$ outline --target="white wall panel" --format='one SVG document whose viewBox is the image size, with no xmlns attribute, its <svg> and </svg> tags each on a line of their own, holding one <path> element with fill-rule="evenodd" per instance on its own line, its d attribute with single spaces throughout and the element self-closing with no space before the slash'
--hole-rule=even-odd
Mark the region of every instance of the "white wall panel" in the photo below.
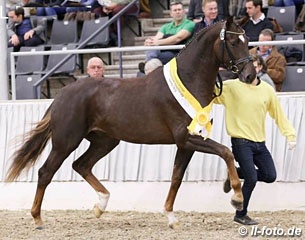
<svg viewBox="0 0 305 240">
<path fill-rule="evenodd" d="M 94 168 L 94 172 L 99 179 L 111 181 L 170 181 L 172 169 L 176 149 L 176 145 L 139 145 L 122 142 L 108 155 L 98 162 Z M 266 127 L 267 145 L 271 152 L 274 159 L 278 174 L 277 181 L 305 181 L 305 126 L 304 122 L 305 100 L 305 95 L 280 95 L 279 98 L 282 106 L 289 119 L 296 129 L 297 135 L 297 145 L 296 149 L 292 151 L 288 151 L 285 137 L 282 136 L 274 122 L 268 117 L 266 123 Z M 0 102 L 0 181 L 3 181 L 10 162 L 9 158 L 18 148 L 18 138 L 23 140 L 23 134 L 36 125 L 33 124 L 41 119 L 45 111 L 50 104 L 52 100 L 36 100 L 34 101 L 12 101 Z M 186 172 L 184 179 L 186 181 L 200 181 L 221 180 L 225 177 L 226 169 L 224 161 L 217 156 L 199 153 L 195 153 Z M 69 156 L 54 177 L 53 181 L 81 181 L 82 179 L 77 173 L 72 170 L 72 162 L 80 156 L 87 148 L 89 144 L 85 139 L 76 151 Z M 230 137 L 226 134 L 224 119 L 224 112 L 222 106 L 215 106 L 213 110 L 214 123 L 211 138 L 224 144 L 231 148 Z M 45 160 L 51 148 L 50 142 L 34 167 L 20 177 L 18 181 L 37 181 L 37 174 L 38 170 Z"/>
</svg>

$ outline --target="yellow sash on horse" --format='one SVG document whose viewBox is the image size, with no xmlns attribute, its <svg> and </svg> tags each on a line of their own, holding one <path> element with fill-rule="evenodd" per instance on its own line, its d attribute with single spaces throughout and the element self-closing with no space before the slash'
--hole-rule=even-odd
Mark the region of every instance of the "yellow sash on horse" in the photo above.
<svg viewBox="0 0 305 240">
<path fill-rule="evenodd" d="M 210 114 L 213 103 L 213 99 L 206 107 L 202 108 L 200 103 L 197 100 L 186 88 L 181 81 L 177 73 L 177 65 L 176 58 L 174 58 L 164 66 L 163 70 L 165 78 L 170 89 L 172 93 L 181 106 L 187 113 L 192 119 L 192 121 L 188 127 L 187 127 L 190 134 L 195 135 L 201 135 L 204 139 L 209 138 L 212 125 L 210 119 Z"/>
</svg>

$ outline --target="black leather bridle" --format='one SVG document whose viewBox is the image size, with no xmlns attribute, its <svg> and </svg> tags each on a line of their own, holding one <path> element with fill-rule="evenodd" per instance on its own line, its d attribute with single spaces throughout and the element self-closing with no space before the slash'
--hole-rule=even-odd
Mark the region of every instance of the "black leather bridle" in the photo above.
<svg viewBox="0 0 305 240">
<path fill-rule="evenodd" d="M 226 31 L 225 26 L 225 22 L 223 27 L 220 33 L 220 40 L 222 41 L 223 47 L 223 58 L 224 60 L 224 56 L 225 52 L 226 52 L 230 60 L 229 62 L 229 66 L 224 63 L 223 64 L 226 69 L 231 71 L 236 74 L 238 74 L 242 71 L 244 67 L 248 62 L 253 61 L 252 57 L 250 55 L 246 57 L 236 60 L 235 60 L 231 51 L 229 47 L 228 49 L 226 38 L 227 33 L 228 34 L 243 35 L 246 33 L 244 31 L 239 33 L 239 32 Z M 217 96 L 221 95 L 222 91 L 222 85 L 223 87 L 222 79 L 219 73 L 218 74 L 218 83 L 216 80 L 216 85 L 220 90 L 219 94 L 215 95 Z M 239 67 L 237 66 L 243 63 L 244 63 L 241 68 L 242 69 L 237 68 Z"/>
</svg>

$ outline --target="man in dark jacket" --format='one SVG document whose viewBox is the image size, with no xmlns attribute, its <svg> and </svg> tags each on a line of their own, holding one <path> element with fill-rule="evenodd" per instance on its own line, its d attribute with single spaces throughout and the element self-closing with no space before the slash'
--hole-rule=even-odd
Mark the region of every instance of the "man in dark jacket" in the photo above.
<svg viewBox="0 0 305 240">
<path fill-rule="evenodd" d="M 194 30 L 194 34 L 198 32 L 200 30 L 206 27 L 211 25 L 220 20 L 218 16 L 218 5 L 216 0 L 205 0 L 202 5 L 203 17 L 201 21 L 196 23 L 195 26 Z"/>
<path fill-rule="evenodd" d="M 44 43 L 45 38 L 44 34 L 46 22 L 45 24 L 45 20 L 39 20 L 35 27 L 30 18 L 24 16 L 24 10 L 22 7 L 18 7 L 9 11 L 8 15 L 9 19 L 8 26 L 7 25 L 9 39 L 8 43 L 8 47 L 14 47 L 14 51 L 19 51 L 21 46 L 36 46 Z"/>
<path fill-rule="evenodd" d="M 250 42 L 253 41 L 258 41 L 259 35 L 262 30 L 267 28 L 273 30 L 273 26 L 272 24 L 265 15 L 262 11 L 262 0 L 246 0 L 246 9 L 249 19 L 246 24 L 242 26 L 245 31 L 246 34 L 249 38 Z"/>
</svg>

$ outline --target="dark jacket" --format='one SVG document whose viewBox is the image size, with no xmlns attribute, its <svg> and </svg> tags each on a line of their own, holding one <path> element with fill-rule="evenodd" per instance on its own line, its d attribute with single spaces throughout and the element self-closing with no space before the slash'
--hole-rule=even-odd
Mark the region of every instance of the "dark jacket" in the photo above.
<svg viewBox="0 0 305 240">
<path fill-rule="evenodd" d="M 263 29 L 269 29 L 273 30 L 273 24 L 269 21 L 267 17 L 264 17 L 266 18 L 262 21 L 256 24 L 253 23 L 250 19 L 242 26 L 245 31 L 246 35 L 250 38 L 249 39 L 250 42 L 257 41 L 260 33 Z M 245 18 L 249 18 L 248 16 Z"/>
<path fill-rule="evenodd" d="M 202 21 L 195 24 L 195 25 L 194 29 L 193 34 L 195 34 L 201 30 L 202 29 L 206 27 L 207 26 L 204 20 L 204 16 L 202 20 Z M 213 23 L 215 23 L 219 21 L 220 21 L 220 19 L 218 16 L 214 21 Z"/>
<path fill-rule="evenodd" d="M 45 31 L 46 23 L 46 19 L 42 18 L 37 19 L 33 20 L 33 18 L 30 18 L 31 22 L 32 28 L 35 32 L 35 34 L 39 36 L 39 38 L 45 42 L 46 40 Z M 9 38 L 15 34 L 16 34 L 16 28 L 18 25 L 18 23 L 13 22 L 10 18 L 7 27 L 7 33 Z M 27 17 L 23 18 L 26 19 L 26 18 Z"/>
</svg>

